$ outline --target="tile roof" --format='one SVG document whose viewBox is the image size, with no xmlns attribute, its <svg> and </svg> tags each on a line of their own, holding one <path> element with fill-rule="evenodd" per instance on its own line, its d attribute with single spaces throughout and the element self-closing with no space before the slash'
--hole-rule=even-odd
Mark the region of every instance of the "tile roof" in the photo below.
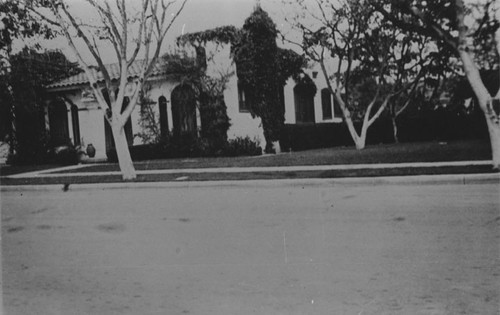
<svg viewBox="0 0 500 315">
<path fill-rule="evenodd" d="M 56 90 L 60 88 L 63 88 L 80 85 L 90 83 L 85 72 L 80 73 L 66 78 L 56 82 L 48 85 L 47 88 L 50 90 Z M 160 58 L 157 62 L 150 76 L 151 77 L 159 76 L 168 74 L 167 67 L 163 67 L 167 62 Z M 120 76 L 120 72 L 119 63 L 115 63 L 111 64 L 106 64 L 105 66 L 108 71 L 110 76 L 112 80 L 117 80 Z M 129 68 L 129 78 L 139 77 L 138 76 L 141 70 L 142 60 L 135 60 Z M 92 67 L 92 71 L 97 74 L 98 82 L 105 82 L 102 73 L 95 68 L 97 67 Z"/>
</svg>

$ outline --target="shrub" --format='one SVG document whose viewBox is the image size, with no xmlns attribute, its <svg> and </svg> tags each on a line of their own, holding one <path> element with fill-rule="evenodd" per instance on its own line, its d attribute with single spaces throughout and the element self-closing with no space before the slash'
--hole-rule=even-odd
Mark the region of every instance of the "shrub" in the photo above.
<svg viewBox="0 0 500 315">
<path fill-rule="evenodd" d="M 247 136 L 248 137 L 238 137 L 234 139 L 230 139 L 227 144 L 224 150 L 223 155 L 228 156 L 245 156 L 243 155 L 251 156 L 260 155 L 262 154 L 262 150 L 258 142 L 251 139 Z"/>
<path fill-rule="evenodd" d="M 221 148 L 218 144 L 215 148 L 209 140 L 202 138 L 185 137 L 183 141 L 173 141 L 154 144 L 138 145 L 129 147 L 131 156 L 134 161 L 158 159 L 171 158 L 202 157 L 233 156 L 250 156 L 261 155 L 262 151 L 257 141 L 252 140 L 248 137 L 244 138 L 240 137 L 230 140 Z M 108 162 L 117 162 L 117 154 L 114 148 L 107 151 Z"/>
<path fill-rule="evenodd" d="M 65 146 L 61 146 L 54 148 L 52 155 L 52 159 L 55 163 L 65 165 L 71 165 L 78 164 L 78 152 L 76 148 L 74 146 L 70 145 L 63 145 Z"/>
</svg>

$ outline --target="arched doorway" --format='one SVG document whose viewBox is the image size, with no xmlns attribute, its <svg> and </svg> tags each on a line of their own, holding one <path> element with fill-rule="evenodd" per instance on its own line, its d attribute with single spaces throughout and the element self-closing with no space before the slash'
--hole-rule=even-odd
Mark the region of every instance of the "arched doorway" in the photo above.
<svg viewBox="0 0 500 315">
<path fill-rule="evenodd" d="M 166 139 L 168 135 L 169 130 L 168 121 L 167 100 L 164 96 L 160 96 L 158 100 L 159 107 L 160 129 L 161 139 Z"/>
<path fill-rule="evenodd" d="M 66 104 L 61 100 L 56 100 L 49 104 L 49 112 L 48 110 L 49 118 L 50 138 L 52 145 L 56 146 L 68 144 L 69 140 L 69 136 L 68 117 Z"/>
<path fill-rule="evenodd" d="M 304 83 L 300 82 L 293 88 L 294 94 L 296 119 L 296 123 L 315 123 L 314 97 L 316 90 L 314 83 Z"/>
<path fill-rule="evenodd" d="M 180 137 L 195 138 L 197 134 L 196 104 L 196 100 L 194 90 L 188 85 L 178 85 L 172 92 L 171 98 L 172 104 L 172 110 L 173 132 L 175 138 L 179 139 Z"/>
</svg>

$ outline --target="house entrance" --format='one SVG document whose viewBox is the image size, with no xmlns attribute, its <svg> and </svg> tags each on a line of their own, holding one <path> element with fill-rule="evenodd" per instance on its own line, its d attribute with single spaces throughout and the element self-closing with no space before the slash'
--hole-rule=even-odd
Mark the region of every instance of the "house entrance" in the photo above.
<svg viewBox="0 0 500 315">
<path fill-rule="evenodd" d="M 298 83 L 294 88 L 295 111 L 297 123 L 314 123 L 315 121 L 314 101 L 315 87 L 313 83 Z"/>
<path fill-rule="evenodd" d="M 196 104 L 195 91 L 188 85 L 178 85 L 172 92 L 171 98 L 172 106 L 173 135 L 175 139 L 186 138 L 195 138 L 197 135 Z"/>
<path fill-rule="evenodd" d="M 65 104 L 62 100 L 56 100 L 49 105 L 49 117 L 50 139 L 51 143 L 55 146 L 64 145 L 68 144 L 69 140 L 69 134 L 68 119 L 67 108 Z"/>
</svg>

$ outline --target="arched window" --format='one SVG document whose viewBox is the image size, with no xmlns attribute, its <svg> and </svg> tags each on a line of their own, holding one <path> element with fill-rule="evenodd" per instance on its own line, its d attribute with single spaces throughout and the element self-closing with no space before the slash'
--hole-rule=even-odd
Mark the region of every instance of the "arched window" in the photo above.
<svg viewBox="0 0 500 315">
<path fill-rule="evenodd" d="M 160 128 L 161 136 L 164 140 L 168 135 L 169 130 L 168 121 L 167 101 L 164 96 L 160 96 L 158 100 L 159 107 L 160 123 Z"/>
<path fill-rule="evenodd" d="M 332 119 L 332 96 L 328 88 L 325 88 L 321 90 L 321 97 L 322 105 L 323 119 Z"/>
<path fill-rule="evenodd" d="M 195 93 L 192 87 L 186 84 L 175 87 L 171 94 L 171 99 L 173 130 L 174 137 L 178 138 L 181 136 L 189 136 L 193 138 L 197 136 L 196 102 Z"/>
<path fill-rule="evenodd" d="M 315 121 L 314 99 L 315 89 L 314 85 L 303 83 L 298 83 L 294 88 L 295 111 L 296 115 L 296 123 L 314 123 Z"/>
</svg>

